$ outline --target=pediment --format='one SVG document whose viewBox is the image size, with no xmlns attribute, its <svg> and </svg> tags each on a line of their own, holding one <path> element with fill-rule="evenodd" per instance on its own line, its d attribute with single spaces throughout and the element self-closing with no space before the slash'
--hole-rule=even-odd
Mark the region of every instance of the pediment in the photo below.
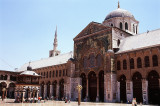
<svg viewBox="0 0 160 106">
<path fill-rule="evenodd" d="M 109 27 L 99 23 L 93 22 L 92 22 L 86 26 L 74 39 L 75 40 L 82 37 L 95 33 L 109 28 Z"/>
</svg>

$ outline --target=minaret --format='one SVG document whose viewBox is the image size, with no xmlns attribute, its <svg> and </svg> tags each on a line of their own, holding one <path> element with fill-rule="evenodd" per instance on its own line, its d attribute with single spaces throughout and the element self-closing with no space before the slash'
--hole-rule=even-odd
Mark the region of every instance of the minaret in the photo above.
<svg viewBox="0 0 160 106">
<path fill-rule="evenodd" d="M 57 38 L 57 25 L 56 27 L 55 36 L 53 44 L 53 50 L 50 50 L 49 53 L 49 57 L 51 57 L 56 56 L 60 54 L 60 51 L 57 50 L 58 43 Z"/>
<path fill-rule="evenodd" d="M 119 0 L 118 1 L 118 8 L 120 8 Z"/>
<path fill-rule="evenodd" d="M 58 45 L 57 38 L 57 25 L 56 27 L 55 36 L 53 46 L 53 50 L 56 51 Z"/>
</svg>

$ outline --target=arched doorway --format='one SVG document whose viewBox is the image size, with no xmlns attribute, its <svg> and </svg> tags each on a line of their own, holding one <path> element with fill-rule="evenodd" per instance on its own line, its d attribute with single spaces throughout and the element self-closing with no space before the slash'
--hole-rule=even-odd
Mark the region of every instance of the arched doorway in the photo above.
<svg viewBox="0 0 160 106">
<path fill-rule="evenodd" d="M 41 95 L 44 100 L 44 82 L 42 82 L 41 85 Z"/>
<path fill-rule="evenodd" d="M 57 81 L 54 81 L 53 84 L 53 95 L 56 100 L 56 93 L 57 85 Z"/>
<path fill-rule="evenodd" d="M 95 72 L 91 71 L 88 75 L 89 83 L 89 97 L 90 101 L 94 101 L 92 102 L 96 101 L 97 91 L 97 80 Z"/>
<path fill-rule="evenodd" d="M 82 91 L 82 100 L 84 100 L 86 96 L 86 76 L 83 72 L 80 77 L 81 77 L 82 81 L 82 88 L 83 86 Z"/>
<path fill-rule="evenodd" d="M 132 78 L 133 82 L 133 98 L 136 98 L 136 100 L 138 103 L 143 102 L 142 95 L 142 77 L 140 73 L 138 72 L 136 72 L 133 76 Z"/>
<path fill-rule="evenodd" d="M 59 83 L 60 88 L 59 89 L 60 93 L 59 91 L 59 95 L 60 101 L 64 96 L 64 79 L 61 79 Z"/>
<path fill-rule="evenodd" d="M 124 104 L 126 101 L 126 76 L 125 75 L 121 75 L 120 78 L 120 102 L 121 100 Z"/>
<path fill-rule="evenodd" d="M 149 103 L 152 104 L 160 104 L 160 95 L 159 80 L 159 76 L 157 72 L 155 71 L 151 71 L 148 75 L 148 95 Z"/>
<path fill-rule="evenodd" d="M 104 71 L 100 71 L 99 74 L 99 101 L 104 102 Z"/>
<path fill-rule="evenodd" d="M 2 96 L 6 97 L 7 95 L 7 88 L 6 90 L 7 85 L 6 82 L 1 82 L 0 84 L 0 88 L 1 92 L 0 90 L 1 94 L 0 96 L 2 97 Z M 3 93 L 3 89 L 5 89 L 5 91 Z M 2 94 L 4 93 L 4 95 Z"/>
<path fill-rule="evenodd" d="M 47 97 L 50 98 L 50 81 L 48 81 L 47 86 Z"/>
<path fill-rule="evenodd" d="M 10 83 L 9 85 L 8 94 L 8 98 L 14 98 L 15 85 L 14 83 Z"/>
</svg>

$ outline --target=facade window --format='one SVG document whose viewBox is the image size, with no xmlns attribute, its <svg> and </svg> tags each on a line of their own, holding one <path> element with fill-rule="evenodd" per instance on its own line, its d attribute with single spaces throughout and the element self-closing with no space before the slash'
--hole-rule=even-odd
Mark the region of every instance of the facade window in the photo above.
<svg viewBox="0 0 160 106">
<path fill-rule="evenodd" d="M 158 59 L 157 55 L 153 55 L 152 58 L 153 66 L 158 66 Z"/>
<path fill-rule="evenodd" d="M 58 70 L 56 70 L 56 77 L 58 77 Z"/>
<path fill-rule="evenodd" d="M 134 69 L 134 59 L 132 57 L 130 60 L 130 69 Z"/>
<path fill-rule="evenodd" d="M 87 68 L 87 59 L 88 61 L 87 57 L 84 57 L 83 62 L 83 67 L 86 68 Z"/>
<path fill-rule="evenodd" d="M 61 77 L 61 70 L 59 70 L 59 77 Z"/>
<path fill-rule="evenodd" d="M 128 23 L 126 21 L 125 26 L 125 30 L 128 30 Z"/>
<path fill-rule="evenodd" d="M 45 71 L 44 73 L 44 79 L 45 77 Z"/>
<path fill-rule="evenodd" d="M 117 70 L 121 70 L 121 66 L 120 61 L 117 61 Z"/>
<path fill-rule="evenodd" d="M 48 78 L 48 73 L 47 71 L 46 78 Z"/>
<path fill-rule="evenodd" d="M 138 57 L 137 60 L 137 68 L 142 68 L 142 62 L 140 57 Z"/>
<path fill-rule="evenodd" d="M 66 77 L 68 75 L 67 70 L 66 68 Z"/>
<path fill-rule="evenodd" d="M 54 70 L 52 73 L 52 77 L 54 77 Z"/>
<path fill-rule="evenodd" d="M 133 33 L 135 33 L 135 27 L 133 23 Z"/>
<path fill-rule="evenodd" d="M 121 22 L 120 23 L 120 29 L 123 29 L 123 26 Z"/>
<path fill-rule="evenodd" d="M 94 67 L 95 65 L 95 60 L 94 62 L 95 59 L 94 54 L 91 54 L 89 59 L 90 63 L 90 67 Z"/>
<path fill-rule="evenodd" d="M 100 67 L 102 63 L 101 61 L 102 61 L 101 55 L 99 53 L 97 56 L 97 62 L 96 62 L 98 67 Z"/>
<path fill-rule="evenodd" d="M 149 56 L 145 56 L 145 67 L 149 67 L 150 65 L 149 60 Z"/>
<path fill-rule="evenodd" d="M 112 28 L 113 26 L 113 24 L 111 23 Z"/>
<path fill-rule="evenodd" d="M 118 38 L 117 45 L 118 47 L 120 44 L 120 40 Z"/>
<path fill-rule="evenodd" d="M 127 61 L 125 60 L 123 60 L 123 69 L 126 70 L 127 68 Z"/>
<path fill-rule="evenodd" d="M 51 79 L 51 70 L 49 76 Z"/>
<path fill-rule="evenodd" d="M 136 35 L 138 33 L 138 29 L 136 25 Z"/>
<path fill-rule="evenodd" d="M 65 76 L 65 70 L 63 70 L 63 76 Z"/>
</svg>

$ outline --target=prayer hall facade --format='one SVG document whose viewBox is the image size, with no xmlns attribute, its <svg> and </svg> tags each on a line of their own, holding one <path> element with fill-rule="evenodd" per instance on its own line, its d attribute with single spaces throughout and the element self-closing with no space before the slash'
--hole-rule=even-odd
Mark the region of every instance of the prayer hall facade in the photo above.
<svg viewBox="0 0 160 106">
<path fill-rule="evenodd" d="M 139 34 L 139 23 L 132 14 L 128 11 L 120 8 L 119 2 L 118 4 L 118 8 L 108 14 L 102 23 L 92 22 L 87 25 L 74 39 L 74 52 L 70 52 L 65 54 L 60 54 L 60 51 L 57 50 L 58 43 L 57 42 L 57 29 L 55 35 L 53 46 L 53 50 L 49 51 L 49 58 L 39 60 L 24 64 L 18 71 L 21 72 L 26 71 L 28 66 L 31 66 L 33 71 L 37 73 L 42 78 L 39 78 L 39 96 L 42 96 L 42 98 L 52 98 L 59 100 L 63 98 L 67 98 L 71 100 L 77 100 L 78 96 L 77 85 L 82 85 L 82 89 L 81 96 L 82 101 L 101 102 L 125 102 L 130 101 L 134 98 L 136 98 L 137 102 L 145 102 L 148 104 L 160 104 L 159 97 L 160 99 L 160 29 L 144 32 L 146 33 Z M 0 75 L 5 76 L 3 75 L 1 71 Z M 18 72 L 14 75 L 17 76 Z"/>
</svg>

